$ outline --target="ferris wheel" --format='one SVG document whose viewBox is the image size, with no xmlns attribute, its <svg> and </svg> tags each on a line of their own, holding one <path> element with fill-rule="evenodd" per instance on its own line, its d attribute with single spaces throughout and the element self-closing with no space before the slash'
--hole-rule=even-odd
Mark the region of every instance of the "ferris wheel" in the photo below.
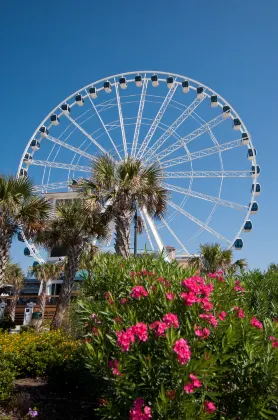
<svg viewBox="0 0 278 420">
<path fill-rule="evenodd" d="M 163 171 L 163 186 L 171 192 L 166 216 L 156 221 L 144 210 L 140 212 L 145 226 L 144 232 L 140 239 L 141 246 L 154 251 L 161 251 L 169 246 L 186 257 L 196 253 L 200 243 L 217 241 L 227 248 L 243 249 L 243 235 L 251 231 L 253 226 L 249 216 L 258 212 L 256 197 L 262 189 L 257 181 L 261 170 L 256 161 L 256 152 L 247 128 L 237 113 L 225 99 L 205 85 L 187 77 L 172 73 L 152 71 L 137 71 L 110 76 L 85 86 L 68 97 L 50 112 L 37 128 L 27 144 L 19 164 L 17 177 L 31 177 L 35 183 L 35 190 L 42 194 L 71 191 L 80 178 L 90 177 L 92 163 L 99 154 L 107 154 L 117 164 L 129 156 L 141 160 L 146 166 L 158 161 Z M 43 261 L 40 252 L 21 230 L 18 238 L 26 244 L 26 255 L 32 255 L 39 263 Z"/>
</svg>

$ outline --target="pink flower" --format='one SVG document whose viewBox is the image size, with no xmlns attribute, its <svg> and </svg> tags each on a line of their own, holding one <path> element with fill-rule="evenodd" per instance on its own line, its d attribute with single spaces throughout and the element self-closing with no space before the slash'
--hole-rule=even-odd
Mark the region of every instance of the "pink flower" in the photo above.
<svg viewBox="0 0 278 420">
<path fill-rule="evenodd" d="M 128 300 L 126 299 L 128 298 L 121 298 L 120 300 L 120 304 L 124 305 L 125 304 L 126 304 Z"/>
<path fill-rule="evenodd" d="M 238 311 L 238 317 L 240 318 L 244 318 L 245 316 L 243 309 L 240 308 Z"/>
<path fill-rule="evenodd" d="M 241 281 L 237 280 L 236 279 L 234 289 L 235 291 L 239 291 L 244 292 L 244 286 L 243 288 L 240 284 L 240 282 Z"/>
<path fill-rule="evenodd" d="M 91 316 L 92 320 L 93 319 L 96 317 L 95 313 L 92 313 Z"/>
<path fill-rule="evenodd" d="M 218 271 L 214 273 L 209 273 L 208 276 L 209 278 L 216 279 L 221 282 L 224 282 L 223 271 Z"/>
<path fill-rule="evenodd" d="M 203 336 L 204 338 L 208 338 L 210 334 L 210 330 L 208 328 L 204 328 L 203 331 Z"/>
<path fill-rule="evenodd" d="M 208 298 L 204 298 L 202 301 L 202 307 L 205 311 L 209 311 L 213 309 L 213 305 L 209 300 Z"/>
<path fill-rule="evenodd" d="M 210 414 L 214 412 L 216 409 L 215 404 L 210 401 L 205 401 L 205 404 L 204 411 Z"/>
<path fill-rule="evenodd" d="M 203 332 L 201 328 L 200 327 L 196 327 L 195 331 L 195 335 L 199 337 L 202 337 L 203 336 Z"/>
<path fill-rule="evenodd" d="M 109 369 L 110 368 L 112 368 L 112 373 L 117 376 L 121 375 L 120 374 L 118 367 L 120 363 L 119 360 L 115 359 L 108 362 Z"/>
<path fill-rule="evenodd" d="M 148 331 L 147 325 L 141 322 L 140 322 L 135 325 L 136 326 L 131 327 L 132 331 L 133 334 L 138 337 L 139 340 L 144 342 L 147 341 L 148 337 L 147 331 Z"/>
<path fill-rule="evenodd" d="M 131 277 L 135 277 L 136 273 L 133 271 L 131 271 L 130 274 Z"/>
<path fill-rule="evenodd" d="M 154 323 L 150 325 L 150 329 L 155 330 L 156 337 L 157 336 L 162 336 L 164 335 L 166 328 L 167 330 L 167 325 L 164 323 L 159 321 L 155 321 Z"/>
<path fill-rule="evenodd" d="M 145 404 L 144 400 L 140 398 L 136 398 L 138 399 L 134 401 L 133 408 L 130 410 L 129 415 L 130 420 L 147 420 L 151 418 L 152 418 L 151 409 L 150 407 L 146 405 Z M 145 406 L 143 409 L 144 404 Z"/>
<path fill-rule="evenodd" d="M 218 318 L 222 321 L 224 321 L 226 317 L 227 313 L 226 315 L 226 312 L 222 311 L 218 316 Z"/>
<path fill-rule="evenodd" d="M 105 298 L 109 303 L 110 304 L 112 305 L 114 302 L 114 301 L 110 292 L 106 292 L 108 293 L 105 293 Z"/>
<path fill-rule="evenodd" d="M 188 292 L 190 293 L 181 293 L 180 296 L 184 301 L 187 306 L 191 306 L 195 303 L 199 301 L 198 297 L 192 292 Z"/>
<path fill-rule="evenodd" d="M 187 394 L 192 393 L 194 392 L 195 388 L 200 388 L 202 385 L 201 381 L 194 375 L 192 374 L 189 375 L 191 381 L 192 382 L 190 382 L 184 386 L 184 389 Z"/>
<path fill-rule="evenodd" d="M 214 316 L 210 314 L 200 314 L 200 318 L 207 320 L 208 320 L 209 323 L 214 327 L 216 327 L 218 325 L 218 321 L 215 316 Z"/>
<path fill-rule="evenodd" d="M 191 374 L 189 376 L 192 381 L 194 387 L 197 388 L 201 387 L 202 385 L 201 381 L 198 379 L 197 378 L 195 375 Z"/>
<path fill-rule="evenodd" d="M 148 273 L 145 269 L 141 271 L 142 275 L 146 276 Z"/>
<path fill-rule="evenodd" d="M 141 298 L 139 297 L 148 296 L 148 293 L 143 286 L 136 286 L 132 289 L 131 293 L 131 297 L 136 299 L 138 300 Z"/>
<path fill-rule="evenodd" d="M 182 338 L 181 338 L 175 342 L 173 349 L 177 356 L 179 363 L 184 364 L 189 360 L 190 360 L 191 355 L 190 348 L 187 343 L 187 341 Z"/>
<path fill-rule="evenodd" d="M 184 386 L 184 390 L 187 394 L 195 392 L 194 391 L 194 387 L 192 383 L 189 383 Z"/>
<path fill-rule="evenodd" d="M 195 335 L 199 337 L 208 338 L 210 334 L 210 330 L 208 328 L 204 328 L 203 331 L 200 327 L 196 326 L 195 329 Z"/>
<path fill-rule="evenodd" d="M 175 295 L 171 293 L 167 293 L 166 291 L 166 298 L 169 300 L 173 300 L 175 297 Z"/>
<path fill-rule="evenodd" d="M 251 322 L 251 326 L 256 327 L 259 329 L 262 329 L 263 328 L 263 324 L 255 317 L 252 317 L 250 324 Z"/>
<path fill-rule="evenodd" d="M 120 331 L 116 332 L 118 338 L 117 341 L 117 345 L 121 347 L 122 351 L 125 352 L 129 351 L 131 342 L 132 343 L 134 343 L 135 339 L 134 334 L 132 330 L 132 326 L 131 328 L 129 328 L 125 331 Z"/>
<path fill-rule="evenodd" d="M 164 316 L 162 320 L 166 325 L 168 327 L 174 326 L 172 327 L 177 328 L 179 327 L 178 317 L 175 314 L 169 313 Z"/>
</svg>

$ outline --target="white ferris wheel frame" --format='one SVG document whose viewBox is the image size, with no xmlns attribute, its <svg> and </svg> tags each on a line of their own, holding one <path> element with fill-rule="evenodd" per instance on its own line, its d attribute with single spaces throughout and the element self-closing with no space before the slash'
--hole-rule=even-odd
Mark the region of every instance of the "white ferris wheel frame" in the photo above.
<svg viewBox="0 0 278 420">
<path fill-rule="evenodd" d="M 141 94 L 131 150 L 131 156 L 141 158 L 146 162 L 151 163 L 155 160 L 159 161 L 163 169 L 170 167 L 174 164 L 189 161 L 191 165 L 191 171 L 185 172 L 167 172 L 167 178 L 190 178 L 189 188 L 185 189 L 164 183 L 165 187 L 185 195 L 185 199 L 189 196 L 197 197 L 214 203 L 212 210 L 204 223 L 183 209 L 183 201 L 181 207 L 169 200 L 168 205 L 200 226 L 199 235 L 204 229 L 225 242 L 230 249 L 243 230 L 245 224 L 249 217 L 256 193 L 255 187 L 251 193 L 250 206 L 245 206 L 225 200 L 220 198 L 224 177 L 249 177 L 251 172 L 247 170 L 239 171 L 224 171 L 221 152 L 241 145 L 241 139 L 222 144 L 219 144 L 211 129 L 220 123 L 224 118 L 222 114 L 208 122 L 203 120 L 204 124 L 182 139 L 175 131 L 183 121 L 190 116 L 196 119 L 193 114 L 198 105 L 206 98 L 216 95 L 218 99 L 218 106 L 222 107 L 226 105 L 230 107 L 229 118 L 238 118 L 241 123 L 240 132 L 249 134 L 247 148 L 252 150 L 253 154 L 252 165 L 256 168 L 252 175 L 253 179 L 253 185 L 255 185 L 258 177 L 257 169 L 256 154 L 250 135 L 243 121 L 231 105 L 219 94 L 204 84 L 193 79 L 179 74 L 152 70 L 136 71 L 121 73 L 100 79 L 78 90 L 59 103 L 46 117 L 35 130 L 24 151 L 18 167 L 17 176 L 19 178 L 21 169 L 25 169 L 23 160 L 29 149 L 31 141 L 35 139 L 40 127 L 45 125 L 48 130 L 52 125 L 49 121 L 50 116 L 56 113 L 60 118 L 63 113 L 61 107 L 64 103 L 68 103 L 71 109 L 76 105 L 76 101 L 68 102 L 82 92 L 82 98 L 89 100 L 93 109 L 97 115 L 119 158 L 122 158 L 110 134 L 111 130 L 120 127 L 122 136 L 124 155 L 128 156 L 126 136 L 119 91 L 119 83 L 116 79 L 126 77 L 126 83 L 135 83 L 134 76 L 140 74 L 142 78 Z M 148 146 L 178 86 L 185 80 L 189 81 L 189 89 L 197 90 L 199 86 L 203 87 L 203 100 L 197 97 L 170 126 L 161 123 L 160 127 L 164 125 L 164 132 L 148 150 Z M 151 74 L 156 74 L 159 82 L 166 82 L 167 76 L 172 76 L 174 80 L 172 85 L 163 101 L 157 114 L 152 122 L 147 134 L 139 146 L 138 143 L 148 84 L 151 80 Z M 208 226 L 218 204 L 237 209 L 238 211 L 248 209 L 243 222 L 232 242 Z M 102 106 L 107 108 L 118 105 L 119 120 L 105 124 L 88 91 L 91 86 L 96 87 L 98 93 L 105 88 L 99 84 L 110 81 L 116 92 L 117 104 L 111 105 L 111 101 L 106 101 Z M 217 198 L 190 190 L 194 178 L 206 178 L 208 177 L 216 177 L 221 179 Z M 218 154 L 222 171 L 193 171 L 192 160 L 211 154 Z M 144 208 L 142 214 L 143 219 L 148 225 L 146 232 L 152 249 L 154 249 L 152 241 L 149 233 L 151 232 L 159 250 L 163 252 L 164 246 L 154 222 Z M 186 145 L 207 131 L 215 146 L 196 152 L 190 153 Z M 79 170 L 90 173 L 90 167 L 81 166 L 77 164 L 66 164 L 55 162 L 58 152 L 52 161 L 44 161 L 34 160 L 31 164 L 40 166 Z M 73 152 L 92 160 L 94 156 L 81 149 L 70 145 L 63 141 L 49 135 L 46 137 L 55 144 L 69 149 Z M 97 141 L 92 135 L 88 133 L 70 115 L 66 115 L 70 122 L 104 153 L 108 153 Z M 36 247 L 28 241 L 22 229 L 22 236 L 26 245 L 29 249 L 32 257 L 40 263 L 45 262 Z M 187 154 L 182 158 L 169 159 L 163 162 L 160 160 L 183 146 Z M 170 227 L 166 220 L 162 218 L 161 222 L 178 242 L 187 256 L 191 255 Z M 69 182 L 56 182 L 51 184 L 47 183 L 47 191 L 69 186 Z M 170 136 L 176 137 L 177 141 L 161 151 L 156 155 L 156 151 L 165 143 Z M 43 184 L 36 189 L 43 192 L 45 185 Z M 198 123 L 201 119 L 198 115 Z"/>
</svg>

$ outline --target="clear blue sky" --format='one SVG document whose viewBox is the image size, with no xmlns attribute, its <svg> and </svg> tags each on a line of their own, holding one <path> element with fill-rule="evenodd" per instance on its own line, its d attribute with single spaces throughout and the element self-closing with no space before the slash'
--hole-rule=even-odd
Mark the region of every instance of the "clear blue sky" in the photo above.
<svg viewBox="0 0 278 420">
<path fill-rule="evenodd" d="M 87 0 L 74 1 L 32 0 L 1 1 L 0 7 L 1 59 L 0 71 L 2 104 L 0 121 L 1 129 L 1 173 L 15 173 L 24 148 L 37 125 L 62 99 L 81 87 L 93 81 L 112 74 L 140 69 L 154 69 L 187 75 L 208 85 L 224 96 L 237 110 L 252 134 L 262 172 L 259 182 L 262 186 L 262 193 L 258 200 L 260 207 L 259 213 L 254 217 L 254 230 L 247 238 L 245 248 L 240 255 L 247 258 L 250 266 L 264 268 L 272 261 L 278 262 L 277 242 L 278 232 L 276 210 L 278 205 L 276 188 L 277 176 L 277 118 L 276 114 L 278 61 L 278 0 L 261 1 L 257 0 L 232 0 L 228 2 L 217 0 L 205 0 L 134 2 L 124 0 L 120 2 L 110 1 L 102 2 Z M 13 254 L 15 260 L 20 260 L 25 267 L 30 262 L 22 258 L 22 249 L 14 245 Z"/>
</svg>

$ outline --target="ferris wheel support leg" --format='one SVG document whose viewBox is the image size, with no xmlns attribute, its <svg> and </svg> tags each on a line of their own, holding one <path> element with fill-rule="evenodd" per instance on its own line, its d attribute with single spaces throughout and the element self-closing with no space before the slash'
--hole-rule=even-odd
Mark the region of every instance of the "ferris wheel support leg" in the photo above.
<svg viewBox="0 0 278 420">
<path fill-rule="evenodd" d="M 152 219 L 145 208 L 142 209 L 144 210 L 142 210 L 151 231 L 157 244 L 159 251 L 162 252 L 164 251 L 166 253 L 166 251 L 154 223 Z M 165 259 L 168 263 L 170 260 L 170 259 L 168 255 L 166 254 Z"/>
</svg>

